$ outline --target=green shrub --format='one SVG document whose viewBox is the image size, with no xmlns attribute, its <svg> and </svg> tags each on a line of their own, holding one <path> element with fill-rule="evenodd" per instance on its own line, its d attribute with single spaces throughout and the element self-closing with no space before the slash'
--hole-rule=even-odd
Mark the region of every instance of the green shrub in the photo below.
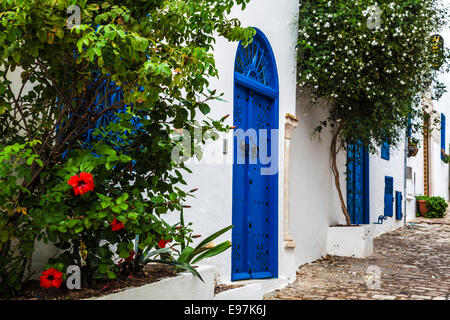
<svg viewBox="0 0 450 320">
<path fill-rule="evenodd" d="M 177 259 L 177 246 L 193 243 L 190 230 L 179 233 L 181 221 L 169 226 L 166 216 L 181 212 L 187 200 L 195 190 L 186 186 L 183 174 L 191 172 L 183 162 L 194 156 L 200 157 L 202 145 L 217 131 L 227 131 L 231 128 L 224 123 L 226 116 L 219 119 L 209 117 L 209 103 L 222 95 L 210 87 L 210 79 L 219 76 L 212 51 L 215 38 L 219 35 L 230 41 L 242 41 L 246 45 L 255 33 L 255 29 L 241 27 L 239 21 L 227 17 L 233 6 L 240 5 L 243 9 L 250 0 L 188 1 L 154 0 L 121 1 L 49 0 L 29 0 L 25 1 L 0 1 L 0 297 L 18 294 L 28 276 L 35 240 L 53 244 L 60 249 L 55 257 L 49 259 L 46 268 L 58 275 L 72 265 L 81 266 L 82 285 L 112 280 L 123 273 L 123 260 L 127 262 L 127 272 L 142 273 L 142 257 L 160 258 L 170 261 Z M 199 138 L 194 137 L 181 162 L 173 161 L 172 152 L 183 143 L 172 138 L 180 131 L 205 133 Z M 72 28 L 67 28 L 67 10 L 70 4 L 80 7 L 80 22 Z M 213 250 L 210 246 L 199 248 L 211 256 L 227 247 L 227 243 Z M 169 239 L 173 239 L 171 253 L 161 251 Z M 194 271 L 185 259 L 176 266 Z"/>
<path fill-rule="evenodd" d="M 426 218 L 442 218 L 447 214 L 446 210 L 448 206 L 448 204 L 443 197 L 442 197 L 436 196 L 438 197 L 429 197 L 427 200 L 427 207 L 429 210 L 426 214 Z"/>
</svg>

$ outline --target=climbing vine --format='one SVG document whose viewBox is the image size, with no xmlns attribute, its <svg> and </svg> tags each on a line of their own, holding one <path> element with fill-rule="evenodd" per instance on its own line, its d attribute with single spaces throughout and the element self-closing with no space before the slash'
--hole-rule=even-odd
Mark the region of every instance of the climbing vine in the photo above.
<svg viewBox="0 0 450 320">
<path fill-rule="evenodd" d="M 422 100 L 424 95 L 431 91 L 434 98 L 438 98 L 444 91 L 443 85 L 436 80 L 438 72 L 434 66 L 442 64 L 441 70 L 445 69 L 449 51 L 443 51 L 437 56 L 433 53 L 432 36 L 445 25 L 448 11 L 438 0 L 381 0 L 377 1 L 369 0 L 342 1 L 336 0 L 300 0 L 299 18 L 298 61 L 298 84 L 312 93 L 309 108 L 313 108 L 319 101 L 329 101 L 329 113 L 318 125 L 315 132 L 320 133 L 326 126 L 334 129 L 334 136 L 331 149 L 332 167 L 340 197 L 343 211 L 348 224 L 351 224 L 339 184 L 339 171 L 336 164 L 336 156 L 347 143 L 361 143 L 373 154 L 387 139 L 393 147 L 403 141 L 408 122 L 416 132 L 423 122 Z"/>
</svg>

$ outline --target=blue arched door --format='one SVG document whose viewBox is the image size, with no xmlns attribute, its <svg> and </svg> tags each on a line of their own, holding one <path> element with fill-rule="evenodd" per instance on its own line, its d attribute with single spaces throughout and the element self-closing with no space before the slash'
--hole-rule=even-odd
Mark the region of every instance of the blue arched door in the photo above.
<svg viewBox="0 0 450 320">
<path fill-rule="evenodd" d="M 248 133 L 242 140 L 234 138 L 233 191 L 233 223 L 234 227 L 232 233 L 232 280 L 271 278 L 278 276 L 278 171 L 270 174 L 263 174 L 261 169 L 271 166 L 260 159 L 265 147 L 264 153 L 278 159 L 278 142 L 277 135 L 279 126 L 278 93 L 278 78 L 275 60 L 269 42 L 262 32 L 256 29 L 257 32 L 251 44 L 244 48 L 240 43 L 237 51 L 234 71 L 234 117 L 235 133 L 239 131 Z M 262 131 L 267 133 L 261 136 Z"/>
</svg>

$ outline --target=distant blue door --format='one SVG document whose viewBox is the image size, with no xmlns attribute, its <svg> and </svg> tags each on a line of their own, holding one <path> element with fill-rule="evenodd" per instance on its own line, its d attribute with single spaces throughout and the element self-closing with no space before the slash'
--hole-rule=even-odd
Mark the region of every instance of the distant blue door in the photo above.
<svg viewBox="0 0 450 320">
<path fill-rule="evenodd" d="M 234 124 L 237 130 L 242 129 L 243 133 L 253 131 L 256 135 L 250 134 L 243 140 L 234 139 L 233 189 L 232 218 L 234 227 L 232 231 L 232 280 L 271 278 L 278 276 L 278 232 L 278 174 L 266 175 L 261 174 L 261 169 L 269 166 L 260 162 L 261 142 L 264 137 L 267 148 L 264 153 L 270 156 L 272 152 L 278 152 L 271 149 L 272 141 L 271 129 L 278 129 L 278 82 L 275 63 L 272 52 L 265 36 L 258 30 L 251 44 L 245 48 L 240 44 L 237 52 L 235 68 L 234 103 Z M 259 135 L 259 129 L 267 129 L 267 135 L 263 137 Z"/>
<path fill-rule="evenodd" d="M 370 216 L 369 208 L 369 158 L 367 150 L 359 143 L 355 144 L 348 144 L 347 149 L 347 209 L 349 213 L 352 224 L 368 224 Z"/>
<path fill-rule="evenodd" d="M 393 215 L 394 203 L 394 193 L 393 178 L 391 177 L 385 177 L 385 184 L 384 205 L 384 215 L 390 217 L 394 216 Z"/>
<path fill-rule="evenodd" d="M 403 197 L 401 192 L 400 191 L 396 191 L 396 196 L 395 200 L 396 204 L 396 218 L 397 220 L 401 220 L 403 217 L 402 207 L 402 203 Z"/>
</svg>

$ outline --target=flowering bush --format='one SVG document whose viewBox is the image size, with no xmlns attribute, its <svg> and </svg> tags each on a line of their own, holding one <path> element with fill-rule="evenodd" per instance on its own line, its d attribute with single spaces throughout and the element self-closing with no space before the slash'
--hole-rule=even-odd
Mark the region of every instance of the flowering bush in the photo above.
<svg viewBox="0 0 450 320">
<path fill-rule="evenodd" d="M 47 263 L 63 274 L 69 265 L 80 265 L 83 284 L 115 278 L 126 268 L 127 272 L 140 273 L 143 263 L 150 257 L 171 261 L 181 268 L 196 272 L 187 262 L 175 262 L 168 247 L 162 249 L 161 239 L 184 243 L 192 234 L 180 235 L 176 228 L 181 224 L 169 225 L 163 215 L 182 210 L 188 196 L 193 196 L 193 192 L 184 190 L 183 170 L 189 172 L 184 163 L 172 162 L 171 153 L 178 142 L 170 138 L 174 130 L 228 130 L 224 118 L 217 120 L 208 118 L 209 109 L 208 102 L 219 97 L 214 90 L 209 90 L 208 78 L 217 76 L 212 49 L 216 33 L 232 41 L 248 41 L 254 33 L 253 29 L 240 27 L 239 21 L 224 16 L 236 4 L 244 6 L 249 0 L 188 1 L 151 0 L 125 1 L 76 1 L 30 0 L 30 1 L 0 1 L 0 293 L 7 294 L 19 291 L 29 272 L 35 240 L 53 244 L 61 250 Z M 81 23 L 70 28 L 66 27 L 68 5 L 79 5 Z M 40 281 L 45 286 L 59 284 L 59 273 L 48 271 Z M 206 141 L 202 139 L 192 141 L 193 151 Z M 202 123 L 194 120 L 199 112 L 204 115 Z M 10 81 L 15 75 L 19 75 L 19 81 Z"/>
<path fill-rule="evenodd" d="M 447 16 L 447 9 L 439 6 L 439 0 L 406 0 L 402 1 L 384 0 L 375 1 L 371 0 L 344 1 L 334 0 L 313 0 L 300 2 L 298 46 L 299 50 L 299 85 L 311 89 L 312 105 L 322 99 L 330 102 L 328 117 L 319 123 L 316 130 L 319 134 L 324 127 L 331 126 L 335 133 L 331 148 L 333 159 L 333 170 L 347 222 L 350 222 L 340 190 L 339 177 L 335 159 L 340 146 L 345 147 L 346 142 L 363 144 L 370 152 L 374 152 L 387 140 L 394 146 L 404 139 L 408 120 L 412 118 L 413 131 L 419 130 L 423 120 L 421 103 L 423 95 L 429 91 L 431 84 L 435 89 L 434 96 L 439 96 L 442 92 L 442 84 L 435 81 L 437 72 L 434 68 L 437 62 L 445 62 L 449 56 L 447 51 L 437 57 L 433 54 L 432 35 L 437 32 L 444 26 Z"/>
</svg>

